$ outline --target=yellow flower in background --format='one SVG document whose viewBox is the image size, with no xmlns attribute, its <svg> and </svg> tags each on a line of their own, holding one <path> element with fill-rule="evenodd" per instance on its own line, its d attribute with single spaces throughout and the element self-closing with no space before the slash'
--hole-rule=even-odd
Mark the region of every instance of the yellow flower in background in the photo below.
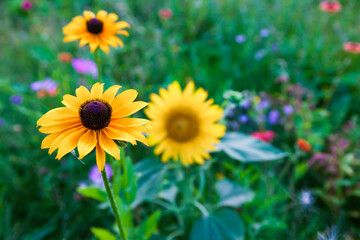
<svg viewBox="0 0 360 240">
<path fill-rule="evenodd" d="M 52 109 L 44 115 L 37 121 L 37 125 L 41 126 L 39 131 L 49 135 L 44 138 L 41 147 L 43 149 L 49 148 L 49 154 L 52 154 L 58 148 L 56 159 L 60 159 L 65 155 L 77 147 L 80 159 L 90 153 L 96 147 L 96 160 L 100 172 L 104 169 L 105 161 L 105 151 L 119 161 L 120 157 L 120 150 L 114 140 L 124 141 L 129 142 L 134 145 L 139 141 L 147 145 L 147 141 L 145 137 L 142 133 L 146 131 L 145 125 L 149 120 L 134 118 L 125 118 L 128 116 L 135 113 L 146 106 L 147 103 L 140 101 L 134 101 L 138 94 L 136 90 L 127 90 L 115 96 L 121 86 L 115 85 L 103 92 L 103 88 L 104 84 L 97 83 L 93 85 L 90 93 L 83 85 L 76 89 L 76 96 L 68 95 L 64 95 L 62 103 L 66 106 Z"/>
<path fill-rule="evenodd" d="M 91 52 L 94 52 L 99 46 L 101 50 L 107 53 L 109 52 L 109 46 L 115 47 L 116 49 L 118 45 L 123 46 L 123 42 L 115 35 L 119 34 L 122 35 L 129 36 L 129 33 L 122 29 L 131 27 L 127 22 L 123 21 L 117 22 L 118 16 L 113 13 L 108 14 L 106 11 L 100 10 L 96 15 L 90 11 L 84 11 L 82 16 L 78 16 L 74 17 L 72 21 L 67 25 L 63 29 L 63 33 L 66 35 L 63 40 L 65 42 L 69 42 L 73 41 L 80 40 L 80 46 L 85 46 L 83 45 L 89 44 Z"/>
<path fill-rule="evenodd" d="M 225 126 L 215 123 L 222 118 L 223 110 L 217 105 L 213 105 L 213 99 L 207 100 L 207 92 L 202 88 L 195 90 L 194 82 L 189 82 L 183 92 L 178 82 L 173 82 L 168 89 L 160 89 L 159 94 L 151 94 L 151 102 L 145 112 L 152 122 L 148 127 L 149 136 L 148 139 L 150 145 L 157 145 L 154 153 L 158 155 L 162 154 L 161 161 L 166 162 L 171 158 L 176 161 L 180 158 L 181 162 L 185 165 L 196 163 L 203 164 L 205 159 L 211 158 L 208 151 L 215 150 L 214 144 L 218 143 L 220 138 L 225 134 Z"/>
</svg>

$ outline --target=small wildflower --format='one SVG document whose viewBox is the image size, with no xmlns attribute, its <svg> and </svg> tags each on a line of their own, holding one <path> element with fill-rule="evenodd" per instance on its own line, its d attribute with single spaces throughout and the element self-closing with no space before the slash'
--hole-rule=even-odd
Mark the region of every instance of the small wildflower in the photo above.
<svg viewBox="0 0 360 240">
<path fill-rule="evenodd" d="M 338 237 L 338 231 L 336 227 L 337 226 L 332 226 L 331 228 L 326 230 L 326 231 L 322 233 L 318 233 L 317 236 L 318 240 L 336 240 L 340 239 Z"/>
<path fill-rule="evenodd" d="M 256 51 L 255 58 L 255 59 L 259 61 L 260 60 L 264 58 L 266 54 L 267 53 L 265 49 L 263 49 L 259 50 L 257 53 Z"/>
<path fill-rule="evenodd" d="M 261 101 L 261 97 L 260 96 L 256 96 L 253 98 L 253 102 L 256 104 L 259 104 Z"/>
<path fill-rule="evenodd" d="M 274 125 L 278 123 L 280 116 L 280 112 L 277 110 L 271 110 L 269 113 L 269 115 L 268 120 L 269 124 Z"/>
<path fill-rule="evenodd" d="M 249 120 L 249 116 L 245 114 L 243 114 L 239 117 L 239 121 L 242 123 L 247 123 Z"/>
<path fill-rule="evenodd" d="M 329 2 L 331 1 L 322 1 L 320 4 L 320 10 L 324 11 L 325 12 L 332 13 L 336 13 L 340 11 L 342 7 L 340 3 L 340 2 L 335 1 Z"/>
<path fill-rule="evenodd" d="M 225 179 L 225 175 L 224 174 L 219 172 L 218 174 L 217 172 L 215 176 L 216 180 L 221 180 Z"/>
<path fill-rule="evenodd" d="M 283 74 L 281 75 L 275 79 L 275 82 L 278 83 L 285 83 L 289 82 L 289 76 L 287 74 Z"/>
<path fill-rule="evenodd" d="M 36 92 L 38 97 L 41 98 L 45 97 L 46 95 L 53 96 L 57 94 L 57 89 L 58 83 L 50 78 L 46 78 L 44 79 L 46 80 L 33 82 L 30 86 L 31 90 Z"/>
<path fill-rule="evenodd" d="M 160 18 L 165 19 L 169 19 L 173 17 L 173 11 L 169 9 L 162 9 L 160 10 L 159 10 L 158 14 Z"/>
<path fill-rule="evenodd" d="M 255 132 L 251 134 L 251 136 L 259 140 L 266 142 L 272 142 L 273 138 L 274 140 L 275 134 L 273 131 L 264 131 L 262 132 Z"/>
<path fill-rule="evenodd" d="M 267 38 L 270 34 L 270 30 L 265 28 L 263 29 L 261 29 L 260 32 L 260 36 L 263 38 Z"/>
<path fill-rule="evenodd" d="M 279 45 L 275 43 L 273 44 L 272 44 L 270 48 L 272 50 L 270 51 L 277 52 L 279 49 Z"/>
<path fill-rule="evenodd" d="M 240 34 L 235 37 L 235 41 L 240 44 L 245 42 L 246 40 L 246 36 L 242 34 Z"/>
<path fill-rule="evenodd" d="M 17 124 L 13 125 L 13 131 L 16 132 L 21 132 L 22 130 L 22 126 L 20 124 Z"/>
<path fill-rule="evenodd" d="M 70 62 L 71 62 L 72 58 L 72 54 L 71 54 L 67 52 L 62 52 L 57 55 L 58 59 L 62 62 L 67 62 L 65 63 Z"/>
<path fill-rule="evenodd" d="M 30 1 L 23 1 L 21 4 L 21 8 L 26 11 L 28 11 L 32 9 L 33 7 L 33 3 Z"/>
<path fill-rule="evenodd" d="M 299 199 L 300 201 L 301 206 L 304 208 L 308 208 L 312 206 L 315 201 L 315 199 L 312 194 L 311 191 L 307 190 L 303 190 L 305 191 L 301 191 Z"/>
<path fill-rule="evenodd" d="M 15 104 L 20 104 L 24 101 L 23 100 L 22 96 L 18 95 L 14 95 L 10 97 L 10 101 Z"/>
<path fill-rule="evenodd" d="M 181 48 L 177 45 L 173 45 L 171 48 L 171 51 L 175 53 L 179 52 Z"/>
<path fill-rule="evenodd" d="M 311 148 L 310 142 L 309 144 L 306 140 L 302 139 L 298 139 L 297 142 L 297 146 L 302 150 L 306 152 L 307 152 L 311 151 L 312 147 Z"/>
<path fill-rule="evenodd" d="M 91 169 L 89 174 L 88 176 L 92 183 L 96 186 L 101 187 L 103 186 L 103 182 L 101 173 L 98 170 L 98 169 L 97 165 L 94 165 Z M 112 170 L 110 165 L 106 163 L 105 165 L 105 169 L 107 174 L 108 179 L 110 180 L 110 179 L 113 174 Z"/>
<path fill-rule="evenodd" d="M 88 59 L 76 58 L 75 57 L 72 61 L 72 65 L 73 67 L 78 73 L 88 75 L 86 74 L 91 74 L 94 79 L 96 79 L 98 76 L 98 71 L 96 63 Z"/>
<path fill-rule="evenodd" d="M 239 128 L 239 123 L 236 121 L 229 121 L 228 123 L 228 127 L 233 131 L 237 131 Z"/>
<path fill-rule="evenodd" d="M 360 43 L 348 42 L 347 42 L 343 44 L 343 49 L 344 51 L 356 54 L 360 54 Z"/>
<path fill-rule="evenodd" d="M 260 110 L 264 110 L 270 107 L 270 102 L 268 100 L 264 99 L 262 100 L 258 103 L 257 108 Z"/>
<path fill-rule="evenodd" d="M 251 100 L 249 99 L 244 99 L 241 103 L 241 108 L 244 109 L 249 109 L 251 106 Z"/>
<path fill-rule="evenodd" d="M 290 105 L 286 105 L 283 107 L 283 111 L 285 115 L 291 115 L 292 114 L 294 110 L 292 106 Z"/>
</svg>

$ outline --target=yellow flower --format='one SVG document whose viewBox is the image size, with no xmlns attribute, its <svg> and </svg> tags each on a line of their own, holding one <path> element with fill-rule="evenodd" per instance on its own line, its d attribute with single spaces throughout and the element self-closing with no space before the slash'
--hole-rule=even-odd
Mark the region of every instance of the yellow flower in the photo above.
<svg viewBox="0 0 360 240">
<path fill-rule="evenodd" d="M 51 134 L 44 138 L 41 147 L 42 149 L 49 148 L 49 154 L 52 154 L 58 148 L 56 159 L 60 159 L 65 155 L 77 147 L 80 159 L 90 153 L 96 147 L 96 160 L 100 172 L 104 169 L 105 161 L 105 151 L 119 161 L 120 157 L 120 150 L 114 140 L 124 141 L 129 142 L 134 145 L 139 141 L 147 145 L 146 137 L 141 133 L 147 131 L 144 126 L 149 120 L 125 117 L 135 113 L 146 106 L 147 103 L 140 101 L 134 101 L 137 96 L 137 91 L 131 89 L 123 92 L 115 96 L 121 86 L 115 85 L 103 92 L 103 88 L 104 84 L 97 83 L 93 85 L 90 93 L 83 85 L 76 89 L 76 96 L 68 95 L 64 95 L 62 103 L 66 106 L 53 109 L 48 112 L 37 121 L 37 126 L 41 125 L 39 131 L 46 134 Z"/>
<path fill-rule="evenodd" d="M 80 40 L 80 46 L 85 46 L 83 45 L 89 44 L 91 52 L 94 52 L 99 46 L 101 50 L 107 53 L 109 52 L 109 45 L 117 49 L 117 45 L 123 46 L 123 42 L 115 35 L 117 34 L 129 36 L 129 33 L 122 29 L 131 27 L 127 22 L 123 21 L 117 22 L 118 16 L 113 13 L 108 14 L 106 11 L 100 10 L 96 15 L 90 11 L 84 11 L 83 14 L 85 16 L 78 16 L 74 17 L 72 21 L 67 25 L 63 29 L 63 33 L 67 36 L 62 40 L 65 42 L 69 42 L 73 41 Z"/>
<path fill-rule="evenodd" d="M 213 99 L 207 100 L 207 92 L 201 88 L 195 91 L 194 82 L 189 82 L 183 92 L 178 82 L 174 82 L 169 86 L 168 90 L 160 89 L 160 95 L 154 94 L 151 95 L 151 102 L 145 112 L 152 122 L 148 127 L 149 135 L 148 140 L 151 145 L 157 145 L 154 153 L 158 155 L 162 154 L 161 161 L 166 162 L 171 158 L 176 161 L 180 158 L 181 162 L 185 165 L 196 163 L 203 164 L 205 159 L 211 158 L 208 151 L 215 150 L 214 144 L 218 143 L 220 138 L 225 134 L 225 126 L 216 123 L 223 116 L 223 110 L 217 105 L 213 105 Z"/>
</svg>

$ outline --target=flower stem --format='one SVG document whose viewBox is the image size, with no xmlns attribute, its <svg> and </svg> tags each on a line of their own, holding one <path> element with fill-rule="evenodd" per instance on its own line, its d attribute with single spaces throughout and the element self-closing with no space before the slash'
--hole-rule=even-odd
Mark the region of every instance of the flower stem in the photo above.
<svg viewBox="0 0 360 240">
<path fill-rule="evenodd" d="M 101 173 L 103 179 L 107 194 L 109 198 L 111 205 L 116 221 L 121 237 L 122 240 L 127 240 L 124 228 L 122 224 L 118 209 L 117 208 L 114 195 L 109 183 L 105 168 L 104 169 Z"/>
<path fill-rule="evenodd" d="M 99 54 L 100 50 L 98 49 L 96 49 L 94 54 L 95 56 L 95 61 L 97 66 L 98 74 L 98 80 L 101 84 L 102 78 L 101 80 L 102 75 L 101 68 L 101 63 Z"/>
</svg>

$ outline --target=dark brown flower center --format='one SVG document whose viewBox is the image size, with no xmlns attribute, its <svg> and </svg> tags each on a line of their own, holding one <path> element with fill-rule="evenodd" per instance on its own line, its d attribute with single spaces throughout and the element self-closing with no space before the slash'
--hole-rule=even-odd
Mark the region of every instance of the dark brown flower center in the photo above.
<svg viewBox="0 0 360 240">
<path fill-rule="evenodd" d="M 110 105 L 107 103 L 100 100 L 91 100 L 93 101 L 87 102 L 80 107 L 79 112 L 82 124 L 87 128 L 94 130 L 99 130 L 105 128 L 110 123 L 111 115 L 112 110 Z"/>
<path fill-rule="evenodd" d="M 199 122 L 195 115 L 190 111 L 187 109 L 176 109 L 171 112 L 167 117 L 166 122 L 166 128 L 169 139 L 170 138 L 178 142 L 186 142 L 194 138 L 198 135 L 199 131 Z"/>
<path fill-rule="evenodd" d="M 99 20 L 96 18 L 92 18 L 92 19 L 86 22 L 87 27 L 87 31 L 94 34 L 98 34 L 102 32 L 103 30 L 103 22 Z"/>
</svg>

